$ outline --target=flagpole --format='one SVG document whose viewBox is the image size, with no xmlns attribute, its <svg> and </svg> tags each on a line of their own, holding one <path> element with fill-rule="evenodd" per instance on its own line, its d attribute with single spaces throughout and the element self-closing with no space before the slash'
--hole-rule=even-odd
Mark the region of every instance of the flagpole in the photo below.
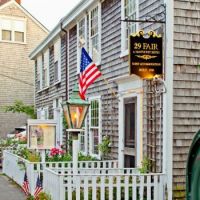
<svg viewBox="0 0 200 200">
<path fill-rule="evenodd" d="M 105 82 L 112 94 L 112 96 L 117 98 L 116 92 L 111 88 L 108 81 L 104 76 L 102 73 L 103 82 L 104 81 Z"/>
</svg>

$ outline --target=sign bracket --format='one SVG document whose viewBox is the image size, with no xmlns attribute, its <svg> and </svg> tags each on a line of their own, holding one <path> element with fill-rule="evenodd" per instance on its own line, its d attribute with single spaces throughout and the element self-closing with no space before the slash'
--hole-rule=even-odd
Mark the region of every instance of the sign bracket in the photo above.
<svg viewBox="0 0 200 200">
<path fill-rule="evenodd" d="M 148 15 L 145 19 L 128 19 L 128 17 L 127 17 L 124 19 L 119 21 L 126 22 L 141 23 L 158 23 L 165 24 L 166 22 L 165 17 L 166 19 L 166 6 L 165 4 L 161 4 L 161 7 L 163 7 L 163 11 L 160 11 L 162 12 L 156 14 L 153 16 Z M 159 17 L 160 18 L 164 18 L 164 20 L 160 19 L 156 19 Z"/>
</svg>

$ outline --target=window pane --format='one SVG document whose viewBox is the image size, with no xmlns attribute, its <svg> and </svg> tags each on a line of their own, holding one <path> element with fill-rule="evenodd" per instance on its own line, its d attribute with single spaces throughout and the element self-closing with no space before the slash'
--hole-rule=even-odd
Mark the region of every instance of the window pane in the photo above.
<svg viewBox="0 0 200 200">
<path fill-rule="evenodd" d="M 84 39 L 84 42 L 86 38 L 85 37 L 85 18 L 83 18 L 79 23 L 79 39 L 83 40 L 81 41 L 82 43 Z"/>
<path fill-rule="evenodd" d="M 22 42 L 24 42 L 24 33 L 22 32 L 15 31 L 15 41 Z"/>
<path fill-rule="evenodd" d="M 92 143 L 93 141 L 92 150 L 93 155 L 94 154 L 98 154 L 99 152 L 98 148 L 99 142 L 99 134 L 98 129 L 93 129 L 92 132 Z"/>
<path fill-rule="evenodd" d="M 135 147 L 134 143 L 135 143 L 136 121 L 136 107 L 135 102 L 131 102 L 129 103 L 125 103 L 125 146 L 128 147 L 133 148 Z"/>
<path fill-rule="evenodd" d="M 99 125 L 99 104 L 98 100 L 93 100 L 91 103 L 91 127 L 98 127 Z"/>
<path fill-rule="evenodd" d="M 2 40 L 4 40 L 11 41 L 12 39 L 11 35 L 11 31 L 7 30 L 2 30 Z"/>
<path fill-rule="evenodd" d="M 58 81 L 58 62 L 57 60 L 54 64 L 54 82 Z"/>
<path fill-rule="evenodd" d="M 90 28 L 90 34 L 91 44 L 91 48 L 92 58 L 94 62 L 98 62 L 100 56 L 99 53 L 99 36 L 98 19 L 98 7 L 97 7 L 91 11 L 91 15 Z"/>
<path fill-rule="evenodd" d="M 136 1 L 134 0 L 125 0 L 124 3 L 124 11 L 125 15 L 124 18 L 131 19 L 133 20 L 136 19 Z M 126 43 L 125 47 L 127 50 L 128 46 L 128 36 L 131 35 L 131 34 L 136 32 L 136 23 L 130 22 L 131 23 L 126 23 Z"/>
</svg>

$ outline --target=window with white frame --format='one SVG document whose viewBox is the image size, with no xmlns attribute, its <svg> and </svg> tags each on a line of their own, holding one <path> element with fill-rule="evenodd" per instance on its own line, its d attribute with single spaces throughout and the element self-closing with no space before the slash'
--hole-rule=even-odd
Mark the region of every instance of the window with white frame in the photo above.
<svg viewBox="0 0 200 200">
<path fill-rule="evenodd" d="M 61 52 L 61 39 L 59 38 L 54 44 L 54 83 L 60 82 L 61 80 L 61 56 L 60 58 Z"/>
<path fill-rule="evenodd" d="M 87 155 L 88 151 L 87 146 L 88 148 L 88 122 L 87 124 L 88 120 L 88 116 L 87 118 L 86 116 L 85 121 L 83 124 L 83 125 L 82 129 L 85 131 L 81 131 L 79 135 L 79 145 L 80 145 L 79 147 L 81 152 Z"/>
<path fill-rule="evenodd" d="M 80 132 L 79 137 L 80 150 L 81 152 L 85 152 L 86 151 L 85 146 L 85 141 L 86 143 L 85 138 L 85 133 L 84 132 Z"/>
<path fill-rule="evenodd" d="M 46 120 L 44 119 L 49 119 L 49 113 L 48 106 L 40 108 L 37 109 L 37 119 L 41 119 Z"/>
<path fill-rule="evenodd" d="M 38 65 L 37 58 L 35 61 L 35 73 L 36 71 L 35 75 L 36 87 L 36 91 L 39 91 L 40 89 L 40 71 Z"/>
<path fill-rule="evenodd" d="M 56 142 L 59 147 L 62 143 L 63 137 L 63 114 L 61 106 L 62 102 L 62 97 L 59 98 L 57 98 L 53 100 L 53 116 L 54 120 L 58 121 L 57 122 L 57 125 L 56 130 L 57 128 Z"/>
<path fill-rule="evenodd" d="M 100 97 L 89 100 L 91 101 L 90 102 L 89 117 L 89 123 L 90 141 L 90 152 L 91 154 L 99 156 L 99 153 L 98 146 L 100 142 L 101 138 L 101 104 Z"/>
<path fill-rule="evenodd" d="M 99 64 L 101 59 L 100 45 L 101 37 L 100 39 L 101 33 L 100 34 L 101 26 L 101 10 L 100 5 L 102 4 L 99 4 L 89 12 L 89 51 L 93 61 L 98 64 Z"/>
<path fill-rule="evenodd" d="M 45 88 L 49 86 L 49 49 L 45 51 L 42 58 L 43 58 L 42 63 L 43 61 L 43 70 L 42 75 L 43 73 L 43 80 L 42 78 L 43 84 L 43 88 Z"/>
<path fill-rule="evenodd" d="M 26 21 L 24 19 L 18 20 L 20 19 L 3 18 L 0 19 L 1 35 L 1 40 L 4 41 L 15 42 L 19 43 L 23 43 L 27 42 L 25 41 L 26 37 L 25 38 L 26 32 Z"/>
<path fill-rule="evenodd" d="M 82 47 L 84 47 L 87 51 L 87 19 L 88 18 L 84 17 L 79 21 L 78 20 L 77 27 L 77 47 L 78 45 L 77 52 L 77 74 L 81 73 L 80 72 L 80 67 L 81 51 Z"/>
<path fill-rule="evenodd" d="M 42 88 L 42 68 L 43 64 L 42 57 L 44 56 L 40 55 L 37 57 L 37 91 L 40 91 Z"/>
<path fill-rule="evenodd" d="M 133 20 L 138 18 L 138 0 L 121 0 L 122 2 L 122 17 L 123 21 L 125 19 Z M 122 24 L 122 40 L 121 38 L 122 46 L 122 52 L 127 51 L 128 54 L 128 45 L 129 35 L 136 32 L 137 30 L 137 24 L 132 22 L 121 22 Z"/>
</svg>

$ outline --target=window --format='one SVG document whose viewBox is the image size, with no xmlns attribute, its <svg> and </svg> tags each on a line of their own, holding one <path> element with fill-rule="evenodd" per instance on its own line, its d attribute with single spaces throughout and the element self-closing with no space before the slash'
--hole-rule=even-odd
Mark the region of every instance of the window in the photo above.
<svg viewBox="0 0 200 200">
<path fill-rule="evenodd" d="M 133 20 L 138 18 L 138 0 L 122 0 L 122 19 L 129 19 Z M 128 23 L 124 22 L 121 22 L 122 26 L 121 28 L 122 32 L 121 36 L 122 36 L 121 40 L 122 44 L 122 52 L 123 54 L 125 50 L 128 55 L 128 45 L 129 35 L 136 32 L 138 28 L 137 29 L 137 24 L 132 22 Z"/>
<path fill-rule="evenodd" d="M 24 33 L 23 32 L 15 31 L 15 41 L 20 42 L 24 42 Z"/>
<path fill-rule="evenodd" d="M 57 129 L 56 142 L 59 147 L 62 143 L 63 139 L 63 114 L 61 106 L 62 102 L 62 98 L 60 97 L 61 98 L 57 98 L 53 100 L 53 119 L 57 121 L 57 124 L 56 131 Z"/>
<path fill-rule="evenodd" d="M 25 20 L 21 19 L 23 20 L 9 19 L 2 18 L 0 19 L 1 33 L 2 33 L 1 40 L 3 41 L 7 41 L 23 43 L 25 42 L 26 23 Z"/>
<path fill-rule="evenodd" d="M 88 154 L 88 116 L 86 116 L 85 121 L 83 124 L 83 128 L 82 126 L 83 131 L 80 132 L 79 137 L 79 148 L 82 153 L 86 155 Z"/>
<path fill-rule="evenodd" d="M 2 40 L 4 40 L 11 41 L 12 39 L 11 35 L 11 31 L 7 30 L 2 30 Z"/>
<path fill-rule="evenodd" d="M 40 55 L 39 57 L 38 55 L 37 62 L 37 91 L 41 90 L 42 88 L 42 65 L 43 67 L 42 59 L 42 55 Z"/>
<path fill-rule="evenodd" d="M 36 73 L 34 74 L 36 74 L 35 78 L 36 84 L 36 91 L 39 91 L 40 89 L 40 70 L 38 66 L 39 66 L 37 60 L 35 60 L 35 69 Z"/>
<path fill-rule="evenodd" d="M 100 59 L 101 54 L 100 49 L 100 45 L 101 37 L 100 39 L 101 32 L 100 34 L 101 26 L 101 10 L 100 5 L 102 4 L 99 4 L 99 5 L 90 11 L 89 20 L 89 51 L 93 61 L 98 64 L 100 63 L 101 57 Z"/>
<path fill-rule="evenodd" d="M 42 59 L 43 57 L 43 66 L 42 64 L 43 68 L 43 88 L 45 88 L 49 86 L 49 50 L 50 49 L 46 50 L 45 54 L 44 52 Z"/>
<path fill-rule="evenodd" d="M 136 126 L 136 98 L 128 98 L 124 100 L 125 118 L 124 117 L 125 129 L 125 147 L 134 148 L 135 148 L 135 144 Z"/>
<path fill-rule="evenodd" d="M 42 108 L 38 108 L 37 111 L 37 119 L 43 119 L 44 120 L 49 118 L 48 106 Z"/>
<path fill-rule="evenodd" d="M 81 51 L 82 47 L 84 47 L 87 51 L 87 31 L 86 33 L 87 25 L 87 18 L 85 17 L 81 19 L 77 24 L 77 31 L 78 29 L 77 34 L 78 34 L 77 39 L 77 47 L 78 45 L 77 52 L 77 74 L 81 73 L 80 72 L 80 67 Z"/>
<path fill-rule="evenodd" d="M 60 53 L 61 49 L 61 42 L 60 38 L 55 42 L 54 47 L 54 83 L 57 83 L 61 81 L 61 60 L 60 55 L 61 51 Z"/>
<path fill-rule="evenodd" d="M 89 119 L 89 123 L 90 139 L 90 152 L 91 154 L 99 156 L 99 153 L 98 146 L 100 142 L 101 138 L 101 104 L 99 96 L 98 98 L 95 98 L 90 101 Z"/>
<path fill-rule="evenodd" d="M 79 137 L 80 150 L 81 152 L 85 152 L 85 141 L 86 143 L 85 138 L 85 132 L 80 132 Z"/>
</svg>

